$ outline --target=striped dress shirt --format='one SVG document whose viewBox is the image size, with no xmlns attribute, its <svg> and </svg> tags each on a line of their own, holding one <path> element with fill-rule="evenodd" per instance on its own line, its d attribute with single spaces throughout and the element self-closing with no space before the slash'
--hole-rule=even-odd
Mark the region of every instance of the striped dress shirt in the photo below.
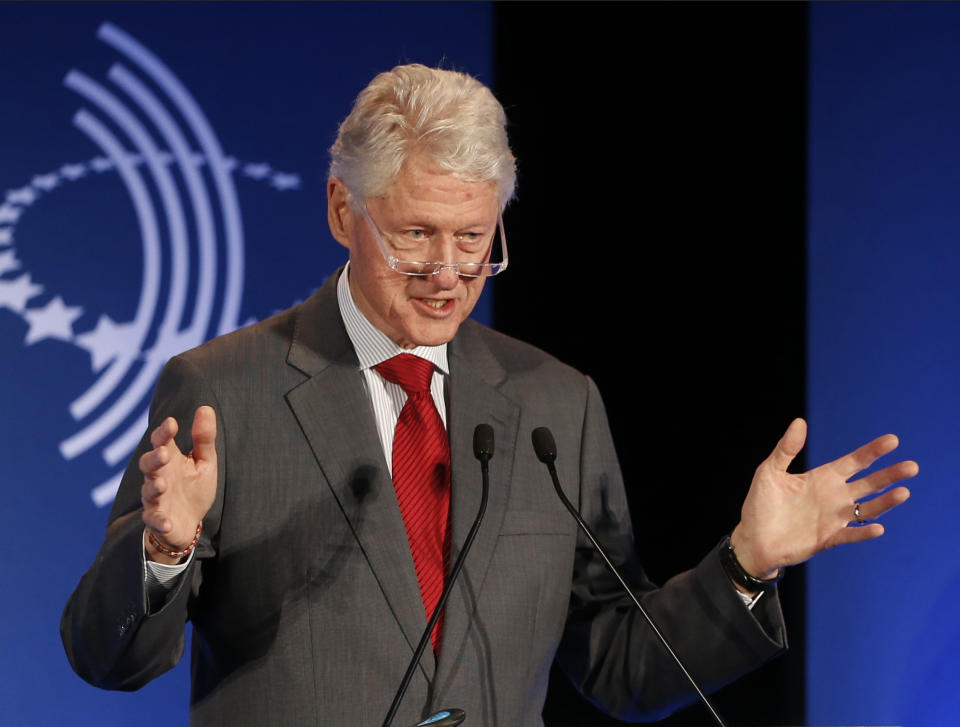
<svg viewBox="0 0 960 727">
<path fill-rule="evenodd" d="M 359 360 L 359 374 L 363 377 L 365 388 L 371 404 L 386 463 L 392 474 L 392 453 L 395 428 L 407 396 L 401 387 L 382 378 L 373 367 L 401 353 L 408 353 L 430 361 L 435 366 L 431 386 L 431 395 L 445 427 L 447 426 L 446 387 L 449 374 L 446 344 L 435 346 L 420 346 L 410 349 L 402 349 L 385 334 L 370 323 L 357 307 L 350 293 L 348 280 L 349 263 L 341 275 L 337 287 L 338 303 L 347 333 Z"/>
</svg>

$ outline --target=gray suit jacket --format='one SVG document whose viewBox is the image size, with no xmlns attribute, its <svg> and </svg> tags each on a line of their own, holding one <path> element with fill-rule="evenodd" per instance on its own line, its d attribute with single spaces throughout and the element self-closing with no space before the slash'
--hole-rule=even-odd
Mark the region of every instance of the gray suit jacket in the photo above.
<svg viewBox="0 0 960 727">
<path fill-rule="evenodd" d="M 61 630 L 70 663 L 84 679 L 104 688 L 136 689 L 180 660 L 185 620 L 193 621 L 191 723 L 197 725 L 379 725 L 426 622 L 402 520 L 355 357 L 338 312 L 334 278 L 305 303 L 249 328 L 224 336 L 170 361 L 159 381 L 151 410 L 151 429 L 167 415 L 181 422 L 180 447 L 189 452 L 189 423 L 198 405 L 213 405 L 218 417 L 219 488 L 195 560 L 161 610 L 150 614 L 144 592 L 137 459 L 149 444 L 146 437 L 129 465 L 110 518 L 106 541 L 65 608 Z M 547 472 L 532 453 L 530 430 L 550 426 L 559 445 L 558 469 L 567 494 L 610 547 L 691 668 L 709 688 L 715 688 L 771 657 L 786 645 L 777 600 L 764 597 L 753 614 L 743 607 L 712 552 L 698 567 L 656 590 L 636 563 L 624 490 L 600 396 L 589 379 L 540 351 L 467 321 L 450 344 L 449 429 L 453 472 L 452 501 L 453 555 L 460 549 L 480 503 L 480 473 L 470 445 L 475 424 L 485 422 L 494 428 L 496 442 L 487 515 L 446 609 L 443 643 L 438 661 L 428 649 L 394 724 L 412 724 L 440 706 L 465 708 L 469 725 L 540 726 L 548 673 L 555 656 L 583 693 L 617 717 L 634 718 L 664 713 L 692 698 L 689 688 L 621 596 L 553 492 Z"/>
</svg>

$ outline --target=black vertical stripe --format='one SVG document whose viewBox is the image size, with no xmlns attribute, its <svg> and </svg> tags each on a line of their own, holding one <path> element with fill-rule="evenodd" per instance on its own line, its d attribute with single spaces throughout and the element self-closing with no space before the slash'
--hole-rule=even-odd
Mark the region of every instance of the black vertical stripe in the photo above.
<svg viewBox="0 0 960 727">
<path fill-rule="evenodd" d="M 638 547 L 653 578 L 660 581 L 696 563 L 735 522 L 751 474 L 793 417 L 804 413 L 804 288 L 806 109 L 806 6 L 787 3 L 564 3 L 545 5 L 512 2 L 495 4 L 495 91 L 507 110 L 511 143 L 519 161 L 518 199 L 505 212 L 511 268 L 494 282 L 495 327 L 542 347 L 594 377 L 604 395 L 633 508 Z M 781 588 L 792 651 L 717 695 L 720 710 L 733 725 L 804 723 L 803 572 L 792 568 Z M 563 679 L 553 679 L 545 716 L 548 725 L 616 725 L 576 698 Z M 708 477 L 691 482 L 679 477 L 675 462 L 688 461 L 695 450 Z M 702 708 L 695 704 L 663 725 L 704 724 Z"/>
</svg>

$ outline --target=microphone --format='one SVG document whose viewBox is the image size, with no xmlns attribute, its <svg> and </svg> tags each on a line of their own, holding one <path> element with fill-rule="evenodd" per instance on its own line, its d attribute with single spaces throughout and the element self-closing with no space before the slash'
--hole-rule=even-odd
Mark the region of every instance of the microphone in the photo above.
<svg viewBox="0 0 960 727">
<path fill-rule="evenodd" d="M 551 431 L 545 427 L 538 427 L 532 431 L 532 441 L 537 458 L 547 466 L 558 496 L 588 538 L 624 591 L 629 597 L 644 619 L 693 687 L 719 727 L 727 727 L 713 705 L 669 643 L 645 608 L 641 604 L 579 513 L 570 502 L 562 490 L 554 463 L 557 456 L 557 447 Z"/>
<path fill-rule="evenodd" d="M 481 463 L 482 471 L 486 471 L 488 464 L 494 453 L 494 433 L 492 427 L 484 423 L 476 426 L 473 437 L 473 445 L 474 455 Z"/>
<path fill-rule="evenodd" d="M 456 559 L 432 614 L 423 633 L 383 723 L 383 727 L 389 727 L 430 639 L 430 635 L 439 619 L 454 584 L 461 570 L 467 554 L 471 548 L 486 510 L 489 488 L 489 471 L 488 464 L 494 453 L 494 431 L 488 424 L 482 423 L 475 427 L 473 438 L 474 456 L 480 461 L 482 480 L 481 502 L 477 514 L 461 550 Z M 413 726 L 429 725 L 433 727 L 456 727 L 466 718 L 463 710 L 450 708 L 439 711 Z"/>
</svg>

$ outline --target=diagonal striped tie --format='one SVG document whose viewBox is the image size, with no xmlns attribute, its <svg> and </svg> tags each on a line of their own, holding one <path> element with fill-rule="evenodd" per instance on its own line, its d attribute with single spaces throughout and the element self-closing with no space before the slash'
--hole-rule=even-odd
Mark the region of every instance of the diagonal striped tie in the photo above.
<svg viewBox="0 0 960 727">
<path fill-rule="evenodd" d="M 393 443 L 393 479 L 397 498 L 406 529 L 427 618 L 431 616 L 442 592 L 450 551 L 449 513 L 450 505 L 450 452 L 447 434 L 430 392 L 430 385 L 434 368 L 433 363 L 410 354 L 400 354 L 374 367 L 384 379 L 400 386 L 408 397 L 399 415 Z M 431 635 L 434 652 L 439 655 L 443 621 L 442 615 Z"/>
</svg>

